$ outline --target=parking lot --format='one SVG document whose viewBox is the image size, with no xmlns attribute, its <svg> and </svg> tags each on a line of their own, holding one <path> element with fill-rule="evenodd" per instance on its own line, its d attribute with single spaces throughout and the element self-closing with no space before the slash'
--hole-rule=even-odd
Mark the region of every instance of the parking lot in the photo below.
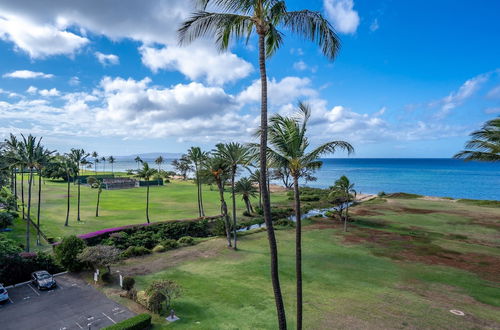
<svg viewBox="0 0 500 330">
<path fill-rule="evenodd" d="M 124 307 L 111 300 L 84 281 L 68 274 L 56 276 L 57 288 L 46 291 L 40 291 L 30 284 L 26 284 L 8 289 L 10 301 L 0 305 L 0 328 L 4 330 L 33 329 L 100 329 L 135 315 Z"/>
</svg>

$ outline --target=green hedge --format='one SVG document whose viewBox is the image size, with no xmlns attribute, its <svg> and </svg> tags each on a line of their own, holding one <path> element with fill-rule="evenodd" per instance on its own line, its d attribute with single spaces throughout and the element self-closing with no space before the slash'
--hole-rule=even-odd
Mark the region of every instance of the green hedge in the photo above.
<svg viewBox="0 0 500 330">
<path fill-rule="evenodd" d="M 110 326 L 104 328 L 104 330 L 138 330 L 149 329 L 151 325 L 151 314 L 144 313 L 125 320 Z"/>
</svg>

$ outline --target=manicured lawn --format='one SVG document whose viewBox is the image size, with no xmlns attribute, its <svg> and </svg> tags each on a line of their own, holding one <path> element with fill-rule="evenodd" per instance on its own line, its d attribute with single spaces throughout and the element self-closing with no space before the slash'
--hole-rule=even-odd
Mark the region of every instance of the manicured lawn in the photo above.
<svg viewBox="0 0 500 330">
<path fill-rule="evenodd" d="M 410 199 L 391 199 L 386 202 L 372 202 L 352 208 L 358 223 L 352 224 L 348 233 L 343 232 L 340 225 L 331 219 L 314 219 L 305 223 L 303 243 L 304 295 L 304 329 L 358 328 L 377 329 L 426 328 L 464 329 L 500 327 L 500 279 L 494 271 L 500 264 L 498 252 L 498 229 L 500 209 L 461 205 L 451 202 Z M 269 260 L 266 233 L 262 232 L 242 237 L 237 252 L 224 248 L 224 239 L 212 239 L 193 246 L 146 257 L 133 259 L 114 267 L 129 275 L 144 274 L 135 276 L 137 289 L 143 289 L 154 279 L 164 278 L 176 281 L 184 288 L 183 297 L 176 299 L 173 307 L 181 320 L 169 325 L 163 318 L 155 317 L 156 328 L 201 329 L 276 329 L 276 319 L 268 266 Z M 293 329 L 295 320 L 294 230 L 279 230 L 277 234 L 280 256 L 280 272 L 289 325 Z M 469 257 L 490 258 L 488 264 L 475 264 Z M 158 263 L 159 259 L 165 265 L 163 269 L 153 268 L 148 273 L 149 265 Z M 140 310 L 136 305 L 123 298 L 116 298 L 134 308 Z M 451 314 L 452 309 L 463 311 L 465 316 Z M 104 290 L 112 296 L 116 297 L 116 290 Z M 453 257 L 453 263 L 439 262 Z M 486 223 L 478 223 L 478 213 Z"/>
<path fill-rule="evenodd" d="M 72 234 L 80 234 L 123 225 L 145 223 L 146 187 L 118 190 L 102 190 L 99 217 L 95 217 L 97 190 L 84 185 L 81 186 L 81 222 L 77 222 L 77 185 L 70 184 L 71 195 L 69 226 L 65 228 L 67 183 L 47 180 L 43 184 L 41 218 L 41 227 L 43 232 L 59 241 L 62 237 Z M 192 181 L 174 181 L 163 186 L 150 186 L 150 218 L 152 222 L 157 221 L 191 218 L 198 217 L 196 187 Z M 220 205 L 218 192 L 205 185 L 203 189 L 205 212 L 207 216 L 220 214 Z M 24 242 L 24 221 L 18 220 L 14 227 L 16 231 L 10 236 L 18 238 L 20 242 Z M 240 215 L 245 209 L 241 196 L 237 196 L 237 210 Z M 276 201 L 286 200 L 285 193 L 272 194 Z M 37 199 L 33 198 L 33 206 L 34 214 L 36 214 Z M 230 193 L 228 189 L 225 197 L 230 206 Z M 33 191 L 37 191 L 39 186 L 35 186 Z M 35 220 L 36 216 L 31 216 Z"/>
</svg>

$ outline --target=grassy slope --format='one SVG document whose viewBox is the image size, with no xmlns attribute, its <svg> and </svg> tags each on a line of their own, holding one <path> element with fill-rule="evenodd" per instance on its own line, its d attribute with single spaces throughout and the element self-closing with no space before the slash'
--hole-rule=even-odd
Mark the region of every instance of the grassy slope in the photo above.
<svg viewBox="0 0 500 330">
<path fill-rule="evenodd" d="M 102 190 L 99 217 L 95 218 L 95 207 L 97 191 L 86 186 L 81 186 L 81 220 L 79 224 L 76 219 L 77 211 L 77 185 L 70 184 L 71 194 L 70 218 L 68 227 L 64 227 L 66 212 L 66 183 L 47 180 L 43 185 L 41 217 L 41 229 L 47 236 L 59 239 L 67 235 L 85 233 L 107 228 L 130 224 L 137 224 L 146 222 L 145 215 L 146 187 L 120 190 Z M 191 182 L 175 181 L 164 186 L 150 186 L 150 218 L 152 222 L 173 219 L 193 218 L 198 217 L 196 193 L 196 186 Z M 218 193 L 204 185 L 204 200 L 205 212 L 207 216 L 220 214 L 219 200 Z M 9 235 L 24 243 L 24 222 L 19 221 L 14 225 L 15 232 Z M 237 210 L 240 215 L 245 209 L 241 196 L 237 195 Z M 276 200 L 285 200 L 285 194 L 272 194 Z M 33 201 L 33 211 L 36 215 L 37 201 L 36 196 Z M 226 200 L 230 206 L 230 194 L 228 191 L 225 196 Z M 34 192 L 37 192 L 38 186 L 34 186 Z"/>
<path fill-rule="evenodd" d="M 475 274 L 455 268 L 394 260 L 386 257 L 374 255 L 373 244 L 344 244 L 345 234 L 336 227 L 318 229 L 314 226 L 305 226 L 303 249 L 305 328 L 450 328 L 472 329 L 476 327 L 491 328 L 500 326 L 500 289 L 498 285 L 483 279 Z M 152 279 L 167 278 L 179 282 L 185 289 L 183 297 L 176 300 L 174 308 L 182 321 L 169 325 L 157 317 L 157 327 L 188 329 L 233 329 L 276 328 L 275 313 L 271 287 L 268 275 L 268 250 L 265 232 L 242 237 L 239 252 L 223 249 L 215 256 L 201 258 L 174 265 L 165 270 L 148 275 L 136 277 L 138 288 L 145 288 Z M 500 210 L 466 206 L 466 210 L 451 202 L 434 202 L 418 200 L 397 200 L 393 206 L 440 211 L 436 213 L 414 215 L 410 212 L 395 214 L 394 210 L 387 210 L 385 203 L 374 203 L 361 207 L 379 211 L 377 219 L 387 224 L 386 231 L 403 231 L 410 226 L 419 226 L 423 232 L 463 232 L 481 237 L 487 242 L 499 234 L 470 223 L 470 218 L 455 214 L 457 209 L 499 218 Z M 294 327 L 294 230 L 278 231 L 281 276 L 289 323 Z M 440 236 L 431 243 L 455 242 L 474 250 L 482 246 Z M 450 309 L 463 310 L 468 315 L 461 317 L 451 314 Z M 353 227 L 347 235 L 354 235 L 363 229 Z M 373 221 L 374 216 L 359 216 L 360 220 Z M 206 242 L 198 246 L 200 250 L 206 249 Z M 491 255 L 499 255 L 491 248 Z M 164 254 L 167 258 L 172 251 Z M 489 253 L 486 248 L 482 253 Z"/>
</svg>

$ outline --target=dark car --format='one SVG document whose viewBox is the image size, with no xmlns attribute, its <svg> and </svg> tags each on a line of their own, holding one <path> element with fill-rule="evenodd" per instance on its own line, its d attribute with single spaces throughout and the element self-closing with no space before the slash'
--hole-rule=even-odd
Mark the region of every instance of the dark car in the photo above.
<svg viewBox="0 0 500 330">
<path fill-rule="evenodd" d="M 51 274 L 46 271 L 42 270 L 41 271 L 37 271 L 32 273 L 31 276 L 31 280 L 32 284 L 36 286 L 39 290 L 46 289 L 50 289 L 56 286 L 56 282 Z"/>
</svg>

